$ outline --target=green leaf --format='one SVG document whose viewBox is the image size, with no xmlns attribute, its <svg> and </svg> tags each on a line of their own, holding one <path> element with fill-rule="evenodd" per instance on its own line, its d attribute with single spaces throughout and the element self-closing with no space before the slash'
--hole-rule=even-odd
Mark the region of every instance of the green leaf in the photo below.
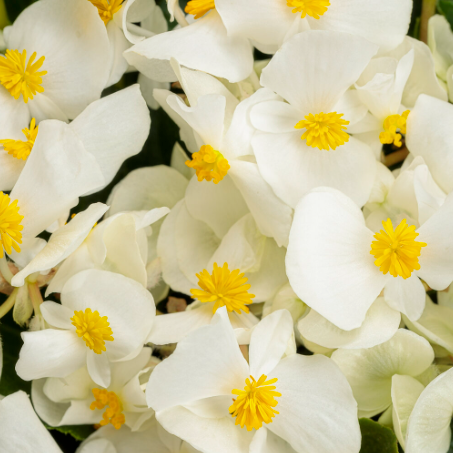
<svg viewBox="0 0 453 453">
<path fill-rule="evenodd" d="M 47 425 L 45 426 L 50 430 L 55 430 L 67 435 L 68 434 L 78 441 L 83 441 L 91 434 L 95 431 L 93 425 L 71 425 L 56 427 L 51 427 Z"/>
<path fill-rule="evenodd" d="M 361 418 L 359 421 L 362 437 L 362 443 L 360 453 L 398 453 L 398 444 L 397 439 L 393 431 L 383 426 L 378 423 L 366 418 Z"/>
<path fill-rule="evenodd" d="M 453 0 L 438 0 L 438 8 L 440 12 L 444 15 L 450 24 L 453 30 Z"/>
</svg>

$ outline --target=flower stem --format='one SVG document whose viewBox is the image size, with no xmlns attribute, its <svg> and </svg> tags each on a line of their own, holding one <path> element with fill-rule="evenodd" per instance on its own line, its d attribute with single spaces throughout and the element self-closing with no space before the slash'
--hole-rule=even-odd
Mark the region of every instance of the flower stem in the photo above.
<svg viewBox="0 0 453 453">
<path fill-rule="evenodd" d="M 13 277 L 13 274 L 10 269 L 7 262 L 6 256 L 4 255 L 0 260 L 0 272 L 5 280 L 10 284 Z"/>
<path fill-rule="evenodd" d="M 18 288 L 15 288 L 11 294 L 8 298 L 0 307 L 0 319 L 8 313 L 13 307 L 16 301 L 17 291 L 18 293 Z"/>
<path fill-rule="evenodd" d="M 422 7 L 422 11 L 420 21 L 420 34 L 419 39 L 425 43 L 427 43 L 428 37 L 428 22 L 431 17 L 435 14 L 436 10 L 436 0 L 423 0 Z"/>
</svg>

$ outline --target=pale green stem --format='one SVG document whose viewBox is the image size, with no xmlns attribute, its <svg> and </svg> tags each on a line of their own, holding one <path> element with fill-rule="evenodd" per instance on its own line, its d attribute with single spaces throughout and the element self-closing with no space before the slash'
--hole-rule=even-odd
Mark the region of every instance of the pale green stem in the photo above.
<svg viewBox="0 0 453 453">
<path fill-rule="evenodd" d="M 29 295 L 34 309 L 35 315 L 39 315 L 41 314 L 40 309 L 40 305 L 42 304 L 43 300 L 37 281 L 33 283 L 29 283 L 28 286 Z"/>
<path fill-rule="evenodd" d="M 253 85 L 255 91 L 256 91 L 261 88 L 260 81 L 255 71 L 255 69 L 253 69 L 252 72 L 249 77 Z"/>
<path fill-rule="evenodd" d="M 419 39 L 425 43 L 427 43 L 428 37 L 428 23 L 430 18 L 435 14 L 436 10 L 436 0 L 423 0 L 422 7 L 422 11 L 420 19 L 420 32 Z"/>
<path fill-rule="evenodd" d="M 0 319 L 8 313 L 13 307 L 15 303 L 18 290 L 16 287 L 8 298 L 0 307 Z"/>
<path fill-rule="evenodd" d="M 3 256 L 0 260 L 0 272 L 5 280 L 10 284 L 13 277 L 14 276 L 10 269 L 8 265 L 7 260 L 5 255 L 3 255 Z"/>
<path fill-rule="evenodd" d="M 175 4 L 174 12 L 174 16 L 179 25 L 182 27 L 188 26 L 189 24 L 186 18 L 184 13 L 181 9 L 178 3 Z"/>
</svg>

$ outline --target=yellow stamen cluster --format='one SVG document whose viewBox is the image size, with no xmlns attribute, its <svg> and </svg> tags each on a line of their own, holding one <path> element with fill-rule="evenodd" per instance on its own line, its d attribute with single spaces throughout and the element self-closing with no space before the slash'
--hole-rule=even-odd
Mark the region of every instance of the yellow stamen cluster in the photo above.
<svg viewBox="0 0 453 453">
<path fill-rule="evenodd" d="M 300 121 L 295 125 L 295 129 L 307 129 L 300 139 L 306 140 L 307 146 L 316 147 L 321 150 L 330 150 L 330 148 L 334 150 L 338 147 L 349 141 L 349 136 L 345 131 L 349 121 L 344 120 L 341 118 L 344 114 L 337 114 L 337 112 L 325 113 L 322 112 L 315 115 L 311 114 L 307 115 L 304 120 Z"/>
<path fill-rule="evenodd" d="M 102 354 L 102 351 L 106 351 L 105 341 L 114 341 L 112 329 L 109 326 L 109 324 L 107 316 L 101 317 L 98 311 L 93 312 L 89 307 L 84 311 L 74 311 L 74 315 L 71 319 L 72 323 L 76 328 L 76 332 L 78 336 L 84 339 L 86 346 L 98 354 Z"/>
<path fill-rule="evenodd" d="M 196 20 L 197 19 L 205 15 L 209 11 L 215 8 L 215 0 L 190 0 L 187 4 L 184 11 L 188 14 L 194 15 Z"/>
<path fill-rule="evenodd" d="M 37 55 L 34 51 L 27 64 L 27 53 L 24 49 L 21 54 L 16 50 L 11 50 L 7 49 L 5 56 L 0 55 L 0 82 L 10 93 L 17 101 L 22 93 L 25 104 L 29 99 L 33 99 L 35 94 L 44 92 L 44 88 L 41 86 L 42 82 L 42 77 L 47 74 L 47 71 L 38 71 L 44 63 L 45 57 L 43 56 L 33 63 Z"/>
<path fill-rule="evenodd" d="M 10 197 L 2 192 L 0 192 L 0 258 L 4 258 L 4 249 L 7 254 L 11 254 L 13 248 L 16 252 L 20 252 L 21 250 L 18 244 L 22 244 L 22 234 L 23 226 L 20 224 L 24 217 L 18 213 L 20 208 L 17 205 L 17 200 L 15 200 L 11 203 Z"/>
<path fill-rule="evenodd" d="M 203 145 L 199 151 L 192 154 L 192 161 L 186 161 L 185 164 L 189 167 L 195 169 L 199 181 L 205 180 L 209 181 L 213 180 L 216 185 L 225 177 L 230 167 L 228 162 L 220 152 L 214 149 L 209 145 Z"/>
<path fill-rule="evenodd" d="M 230 407 L 229 411 L 233 417 L 236 417 L 235 425 L 240 425 L 242 429 L 245 425 L 250 432 L 253 428 L 257 430 L 262 427 L 262 423 L 271 423 L 276 414 L 280 414 L 274 408 L 278 403 L 274 397 L 280 397 L 281 393 L 275 391 L 276 386 L 270 385 L 277 382 L 277 378 L 267 380 L 267 376 L 263 374 L 257 382 L 251 375 L 251 381 L 247 378 L 244 390 L 233 389 L 232 393 L 238 396 Z"/>
<path fill-rule="evenodd" d="M 327 11 L 330 4 L 329 0 L 287 0 L 287 6 L 293 8 L 292 13 L 301 13 L 301 18 L 305 18 L 307 14 L 315 19 L 318 19 Z"/>
<path fill-rule="evenodd" d="M 389 116 L 385 119 L 383 125 L 384 131 L 380 133 L 379 138 L 382 144 L 393 144 L 398 147 L 402 146 L 402 134 L 406 134 L 406 128 L 407 118 L 410 112 L 409 110 L 405 110 L 402 115 L 397 114 Z M 400 133 L 396 132 L 399 130 Z"/>
<path fill-rule="evenodd" d="M 211 302 L 215 302 L 213 310 L 214 314 L 220 307 L 226 306 L 228 312 L 236 312 L 240 314 L 241 310 L 248 314 L 249 309 L 246 305 L 251 304 L 255 295 L 248 293 L 251 285 L 247 284 L 248 279 L 244 277 L 244 273 L 240 274 L 240 270 L 237 269 L 231 272 L 228 268 L 227 262 L 221 267 L 214 263 L 212 276 L 206 269 L 196 275 L 199 280 L 198 284 L 201 289 L 191 289 L 192 296 L 203 303 Z"/>
<path fill-rule="evenodd" d="M 105 426 L 111 423 L 118 431 L 125 422 L 125 417 L 121 410 L 123 410 L 121 402 L 115 392 L 108 391 L 104 389 L 93 388 L 92 392 L 95 399 L 90 406 L 90 410 L 103 409 L 107 406 L 106 410 L 104 411 L 102 420 L 100 422 L 100 426 Z"/>
<path fill-rule="evenodd" d="M 28 157 L 34 145 L 38 132 L 38 127 L 36 124 L 35 118 L 33 118 L 30 124 L 30 128 L 24 128 L 22 131 L 28 141 L 8 139 L 0 140 L 0 144 L 3 145 L 4 149 L 9 154 L 18 159 L 25 161 Z"/>
<path fill-rule="evenodd" d="M 370 252 L 376 259 L 375 264 L 385 275 L 389 272 L 394 277 L 400 276 L 407 280 L 411 275 L 412 271 L 421 269 L 418 259 L 421 253 L 421 248 L 427 246 L 427 243 L 415 241 L 415 239 L 419 234 L 415 232 L 415 226 L 408 226 L 405 218 L 394 231 L 390 218 L 386 221 L 381 222 L 385 231 L 381 230 L 373 236 L 377 240 L 372 242 Z"/>
<path fill-rule="evenodd" d="M 122 6 L 123 0 L 89 0 L 98 10 L 99 16 L 103 21 L 106 26 L 109 21 L 113 19 L 113 15 L 120 10 Z"/>
</svg>

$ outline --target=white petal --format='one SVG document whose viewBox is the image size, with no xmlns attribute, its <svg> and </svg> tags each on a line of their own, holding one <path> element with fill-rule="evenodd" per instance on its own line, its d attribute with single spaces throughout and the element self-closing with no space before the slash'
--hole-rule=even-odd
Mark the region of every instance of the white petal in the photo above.
<svg viewBox="0 0 453 453">
<path fill-rule="evenodd" d="M 112 375 L 111 388 L 116 389 L 123 387 L 141 371 L 145 368 L 150 360 L 152 350 L 148 347 L 143 347 L 141 351 L 138 356 L 131 360 L 122 362 L 115 362 L 111 364 L 111 373 Z"/>
<path fill-rule="evenodd" d="M 98 10 L 91 4 L 83 0 L 68 0 L 63 3 L 58 0 L 48 0 L 33 5 L 25 10 L 14 23 L 8 35 L 8 48 L 20 50 L 26 49 L 29 55 L 35 51 L 38 57 L 45 56 L 45 61 L 41 69 L 48 72 L 43 78 L 43 86 L 46 96 L 56 103 L 70 118 L 74 118 L 89 104 L 100 97 L 108 79 L 109 65 L 108 39 L 105 26 L 99 19 Z"/>
<path fill-rule="evenodd" d="M 347 381 L 333 361 L 321 355 L 307 357 L 298 354 L 294 354 L 282 360 L 268 378 L 277 378 L 276 390 L 283 395 L 277 398 L 278 404 L 276 408 L 279 412 L 267 428 L 290 443 L 296 451 L 315 451 L 319 453 L 330 453 L 334 451 L 343 453 L 358 452 L 360 448 L 360 431 L 357 419 L 357 406 Z"/>
<path fill-rule="evenodd" d="M 74 310 L 83 310 L 89 308 L 93 311 L 98 310 L 100 316 L 107 316 L 113 333 L 114 340 L 106 342 L 107 354 L 110 360 L 117 360 L 126 357 L 144 343 L 151 329 L 155 315 L 155 307 L 152 295 L 136 281 L 115 273 L 93 269 L 81 272 L 72 277 L 65 285 L 61 294 L 62 304 Z M 134 301 L 128 305 L 126 301 Z"/>
<path fill-rule="evenodd" d="M 123 56 L 123 52 L 130 48 L 131 44 L 125 36 L 127 28 L 125 32 L 116 24 L 115 20 L 109 22 L 106 26 L 109 42 L 109 54 L 111 62 L 111 68 L 108 80 L 105 87 L 109 87 L 117 83 L 128 69 L 129 65 Z M 129 2 L 125 4 L 128 5 Z"/>
<path fill-rule="evenodd" d="M 406 434 L 409 417 L 418 398 L 424 389 L 424 386 L 417 380 L 409 376 L 394 375 L 392 379 L 392 385 L 391 392 L 393 409 L 392 410 L 392 414 L 394 430 L 399 442 L 404 448 L 405 444 Z"/>
<path fill-rule="evenodd" d="M 333 187 L 343 192 L 354 200 L 359 206 L 363 206 L 369 198 L 376 171 L 375 158 L 372 151 L 367 145 L 352 137 L 343 145 L 334 150 L 327 151 L 307 146 L 305 141 L 301 141 L 301 133 L 296 131 L 291 133 L 279 134 L 257 133 L 253 139 L 252 143 L 259 169 L 265 179 L 273 189 L 276 195 L 291 207 L 295 207 L 299 201 L 309 190 L 321 186 Z"/>
<path fill-rule="evenodd" d="M 298 321 L 297 326 L 302 336 L 312 342 L 327 348 L 337 348 L 350 349 L 369 348 L 385 342 L 391 338 L 397 331 L 401 320 L 401 316 L 399 312 L 389 307 L 382 297 L 378 297 L 368 310 L 364 321 L 361 327 L 348 331 L 340 329 L 319 314 L 314 310 L 310 310 L 307 316 Z"/>
<path fill-rule="evenodd" d="M 286 310 L 279 310 L 267 316 L 255 327 L 251 336 L 249 351 L 250 374 L 257 379 L 263 374 L 269 375 L 282 358 L 287 348 L 290 339 L 293 333 L 293 322 L 290 313 Z"/>
<path fill-rule="evenodd" d="M 109 360 L 106 354 L 97 354 L 93 351 L 89 350 L 87 354 L 87 368 L 90 376 L 96 384 L 102 387 L 106 388 L 110 386 L 111 378 L 111 371 L 110 367 Z"/>
<path fill-rule="evenodd" d="M 76 335 L 75 331 L 47 329 L 47 330 L 32 332 L 24 332 L 21 334 L 24 344 L 21 349 L 18 361 L 16 365 L 16 372 L 22 379 L 27 380 L 38 379 L 44 377 L 65 377 L 84 365 L 86 360 L 87 347 L 85 345 L 83 340 Z"/>
<path fill-rule="evenodd" d="M 129 49 L 124 55 L 127 61 L 148 77 L 160 81 L 175 81 L 176 77 L 169 63 L 171 57 L 175 58 L 183 66 L 209 73 L 215 76 L 226 78 L 232 83 L 245 79 L 251 73 L 253 64 L 252 49 L 247 40 L 239 38 L 231 38 L 227 36 L 227 32 L 218 13 L 213 11 L 189 26 L 158 35 L 147 39 Z"/>
<path fill-rule="evenodd" d="M 152 374 L 148 383 L 146 392 L 148 405 L 158 412 L 169 408 L 205 398 L 224 395 L 232 395 L 231 391 L 236 388 L 242 388 L 249 373 L 249 368 L 239 349 L 234 333 L 227 316 L 225 308 L 220 308 L 216 313 L 210 325 L 199 328 L 180 341 L 175 351 L 169 358 L 157 365 Z"/>
<path fill-rule="evenodd" d="M 75 313 L 67 307 L 57 303 L 49 301 L 46 301 L 41 304 L 40 308 L 45 321 L 51 325 L 60 329 L 69 329 L 73 330 L 71 318 Z"/>
<path fill-rule="evenodd" d="M 409 453 L 424 453 L 427 451 L 434 453 L 445 453 L 450 446 L 451 434 L 450 424 L 453 412 L 453 370 L 451 369 L 439 376 L 427 386 L 420 396 L 416 403 L 409 419 L 407 434 L 406 451 Z"/>
<path fill-rule="evenodd" d="M 49 432 L 43 425 L 34 411 L 28 396 L 25 392 L 20 391 L 6 397 L 0 401 L 0 424 L 2 428 L 2 435 L 0 438 L 0 450 L 5 451 L 15 451 L 23 453 L 33 453 L 37 451 L 42 451 L 48 453 L 61 453 L 61 450 Z"/>
<path fill-rule="evenodd" d="M 261 82 L 264 87 L 270 88 L 281 96 L 301 112 L 302 116 L 324 112 L 330 112 L 342 95 L 357 79 L 377 50 L 376 46 L 361 38 L 349 34 L 327 31 L 308 31 L 295 36 L 285 43 L 262 73 Z M 302 47 L 305 52 L 299 52 Z M 347 67 L 347 71 L 342 70 Z"/>
<path fill-rule="evenodd" d="M 33 237 L 45 229 L 64 214 L 77 203 L 77 198 L 85 193 L 102 185 L 104 179 L 93 156 L 84 149 L 83 145 L 67 124 L 57 121 L 49 120 L 39 124 L 39 132 L 31 154 L 11 194 L 11 199 L 19 199 L 20 214 L 25 216 L 22 222 L 24 237 Z"/>
<path fill-rule="evenodd" d="M 277 100 L 271 100 L 271 101 L 259 103 L 258 105 L 254 106 L 250 113 L 251 120 L 254 127 L 260 131 L 274 133 L 280 133 L 293 132 L 295 126 L 300 120 L 301 115 L 298 109 L 288 103 Z"/>
<path fill-rule="evenodd" d="M 1 147 L 0 150 L 0 191 L 10 191 L 13 187 L 19 177 L 21 172 L 25 165 L 25 162 L 10 155 Z"/>
<path fill-rule="evenodd" d="M 295 451 L 288 443 L 268 429 L 264 426 L 257 431 L 256 431 L 252 441 L 250 447 L 249 453 L 295 453 Z"/>
<path fill-rule="evenodd" d="M 80 213 L 71 221 L 66 225 L 56 231 L 50 238 L 47 244 L 33 259 L 27 266 L 14 276 L 12 283 L 15 286 L 23 286 L 26 277 L 33 273 L 48 270 L 60 263 L 78 248 L 90 232 L 96 222 L 108 209 L 107 205 L 100 203 L 95 203 L 89 206 L 87 210 Z"/>
<path fill-rule="evenodd" d="M 365 227 L 362 212 L 352 201 L 340 192 L 325 188 L 310 193 L 303 198 L 296 209 L 293 225 L 291 231 L 286 261 L 287 273 L 292 288 L 303 301 L 335 325 L 345 330 L 350 330 L 360 327 L 366 316 L 368 309 L 382 290 L 388 277 L 381 273 L 374 263 L 370 251 L 373 238 L 372 232 Z"/>
<path fill-rule="evenodd" d="M 124 160 L 139 153 L 148 137 L 151 123 L 149 111 L 140 91 L 139 85 L 135 84 L 93 103 L 69 125 L 83 143 L 86 150 L 95 157 L 105 178 L 105 185 L 111 182 Z"/>
<path fill-rule="evenodd" d="M 453 196 L 451 193 L 437 212 L 432 215 L 418 230 L 419 236 L 417 240 L 424 242 L 428 245 L 422 248 L 419 260 L 420 265 L 420 269 L 417 273 L 428 285 L 437 290 L 443 290 L 453 281 L 453 237 L 451 233 L 453 226 Z"/>
<path fill-rule="evenodd" d="M 59 426 L 66 412 L 70 405 L 70 403 L 59 403 L 51 400 L 44 394 L 43 388 L 46 383 L 47 379 L 39 379 L 37 380 L 33 380 L 32 385 L 32 396 L 33 406 L 41 419 L 51 426 Z"/>
<path fill-rule="evenodd" d="M 431 364 L 434 358 L 434 352 L 428 342 L 423 338 L 408 330 L 401 329 L 387 342 L 369 349 L 351 350 L 339 349 L 332 354 L 332 358 L 337 364 L 348 380 L 352 388 L 359 410 L 359 415 L 364 412 L 371 416 L 375 415 L 385 410 L 391 403 L 391 384 L 392 376 L 397 374 L 415 377 L 425 371 Z"/>
<path fill-rule="evenodd" d="M 399 276 L 388 279 L 384 291 L 384 298 L 391 308 L 405 314 L 410 320 L 414 321 L 418 319 L 423 312 L 425 305 L 425 290 L 423 285 L 419 278 L 415 274 L 408 278 L 406 280 Z"/>
</svg>

